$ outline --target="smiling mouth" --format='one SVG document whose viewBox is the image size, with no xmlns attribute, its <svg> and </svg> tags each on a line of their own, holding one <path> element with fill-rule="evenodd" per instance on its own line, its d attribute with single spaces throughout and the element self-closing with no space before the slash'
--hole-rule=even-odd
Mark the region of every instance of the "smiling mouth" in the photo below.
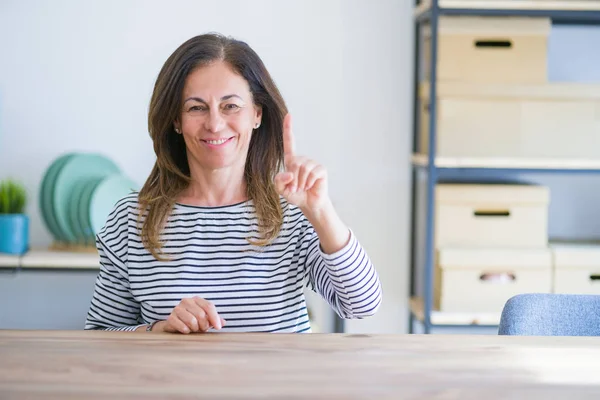
<svg viewBox="0 0 600 400">
<path fill-rule="evenodd" d="M 230 137 L 230 138 L 219 139 L 213 140 L 206 140 L 202 139 L 202 141 L 208 144 L 213 146 L 217 146 L 222 145 L 231 140 L 234 137 Z"/>
</svg>

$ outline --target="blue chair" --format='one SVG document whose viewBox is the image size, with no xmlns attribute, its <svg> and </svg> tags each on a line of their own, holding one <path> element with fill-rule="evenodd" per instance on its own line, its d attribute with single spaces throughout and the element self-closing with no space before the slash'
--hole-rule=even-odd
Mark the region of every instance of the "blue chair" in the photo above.
<svg viewBox="0 0 600 400">
<path fill-rule="evenodd" d="M 550 294 L 520 294 L 509 299 L 503 309 L 499 326 L 498 335 L 543 336 L 600 336 L 600 295 Z"/>
</svg>

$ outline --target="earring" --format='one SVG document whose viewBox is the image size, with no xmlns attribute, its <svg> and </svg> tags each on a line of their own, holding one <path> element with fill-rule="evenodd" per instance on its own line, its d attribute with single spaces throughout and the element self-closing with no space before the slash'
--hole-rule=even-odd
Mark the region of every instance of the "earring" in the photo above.
<svg viewBox="0 0 600 400">
<path fill-rule="evenodd" d="M 181 131 L 177 128 L 175 128 L 176 133 L 181 134 Z"/>
<path fill-rule="evenodd" d="M 260 127 L 260 123 L 258 123 L 255 125 L 255 129 L 258 129 Z"/>
</svg>

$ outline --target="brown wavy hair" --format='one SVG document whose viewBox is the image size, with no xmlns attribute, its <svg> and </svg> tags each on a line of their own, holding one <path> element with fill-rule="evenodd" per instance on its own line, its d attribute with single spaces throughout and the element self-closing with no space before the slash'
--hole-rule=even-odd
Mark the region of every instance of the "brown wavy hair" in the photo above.
<svg viewBox="0 0 600 400">
<path fill-rule="evenodd" d="M 248 199 L 253 201 L 258 221 L 259 239 L 250 242 L 260 246 L 268 244 L 279 234 L 283 219 L 283 213 L 273 180 L 283 165 L 283 122 L 287 109 L 283 98 L 261 59 L 249 45 L 244 42 L 215 33 L 194 36 L 177 48 L 164 64 L 156 80 L 149 107 L 148 126 L 157 159 L 149 176 L 139 194 L 141 237 L 145 248 L 149 250 L 156 259 L 164 260 L 160 233 L 178 197 L 190 182 L 190 174 L 185 143 L 181 135 L 176 134 L 174 123 L 179 117 L 182 107 L 182 95 L 187 76 L 196 69 L 215 61 L 227 62 L 234 71 L 247 81 L 255 105 L 262 108 L 261 126 L 252 134 L 244 173 Z M 146 214 L 145 220 L 141 223 L 142 214 Z"/>
</svg>

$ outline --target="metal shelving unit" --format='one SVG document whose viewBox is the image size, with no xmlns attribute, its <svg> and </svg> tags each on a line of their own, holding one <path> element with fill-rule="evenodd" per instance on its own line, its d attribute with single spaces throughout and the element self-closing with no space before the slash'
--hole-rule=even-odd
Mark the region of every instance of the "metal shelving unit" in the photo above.
<svg viewBox="0 0 600 400">
<path fill-rule="evenodd" d="M 506 159 L 498 160 L 436 157 L 436 133 L 437 111 L 436 101 L 430 101 L 429 112 L 429 137 L 427 154 L 420 154 L 419 143 L 419 85 L 421 81 L 421 59 L 422 27 L 428 24 L 431 37 L 429 84 L 429 99 L 437 99 L 438 17 L 447 15 L 496 16 L 523 16 L 550 17 L 554 24 L 600 24 L 600 1 L 594 0 L 417 0 L 415 5 L 414 24 L 416 44 L 415 49 L 413 116 L 413 128 L 411 245 L 410 332 L 414 332 L 413 327 L 416 322 L 421 324 L 423 333 L 431 333 L 432 328 L 495 327 L 499 320 L 499 314 L 470 314 L 444 313 L 433 310 L 433 277 L 435 252 L 434 243 L 434 193 L 436 182 L 447 179 L 461 180 L 475 177 L 498 178 L 528 173 L 551 174 L 600 174 L 600 160 L 580 160 Z M 417 237 L 420 207 L 424 207 L 424 238 Z M 424 200 L 420 201 L 417 186 L 420 175 L 426 177 Z M 422 295 L 417 297 L 417 274 L 420 266 L 423 270 Z M 417 249 L 423 249 L 424 260 L 420 263 L 417 256 Z"/>
</svg>

